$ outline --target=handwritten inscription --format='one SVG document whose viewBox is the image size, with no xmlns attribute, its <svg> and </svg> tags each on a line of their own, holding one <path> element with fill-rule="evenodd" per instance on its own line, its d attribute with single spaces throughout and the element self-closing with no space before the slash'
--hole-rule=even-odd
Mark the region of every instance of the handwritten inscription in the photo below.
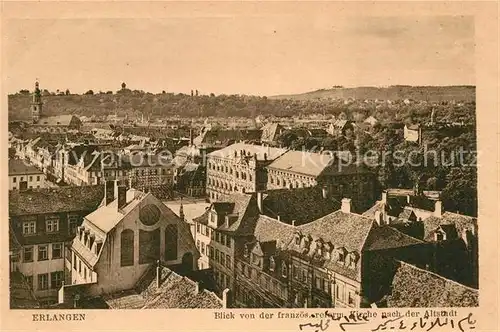
<svg viewBox="0 0 500 332">
<path fill-rule="evenodd" d="M 371 316 L 366 313 L 352 312 L 348 315 L 334 314 L 328 312 L 324 313 L 326 318 L 322 318 L 318 321 L 305 323 L 299 325 L 299 331 L 323 332 L 334 326 L 338 326 L 343 331 L 352 331 L 359 330 L 376 332 L 381 331 L 400 331 L 404 330 L 411 331 L 430 331 L 434 330 L 439 331 L 439 328 L 446 326 L 460 332 L 474 331 L 476 322 L 471 313 L 464 317 L 459 317 L 455 311 L 448 312 L 440 311 L 427 311 L 422 316 L 417 318 L 419 312 L 414 312 L 410 310 L 403 315 L 401 312 L 386 313 L 381 316 L 386 320 L 373 327 L 375 323 L 369 321 L 377 314 Z"/>
</svg>

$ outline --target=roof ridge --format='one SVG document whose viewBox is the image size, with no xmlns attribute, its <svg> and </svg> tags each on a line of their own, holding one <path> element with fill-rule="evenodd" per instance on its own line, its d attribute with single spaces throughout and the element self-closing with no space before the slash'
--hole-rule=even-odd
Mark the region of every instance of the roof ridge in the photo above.
<svg viewBox="0 0 500 332">
<path fill-rule="evenodd" d="M 395 259 L 396 262 L 401 263 L 401 265 L 409 266 L 410 267 L 421 272 L 424 272 L 436 277 L 439 279 L 449 282 L 455 285 L 460 286 L 467 289 L 478 293 L 479 291 L 480 290 L 465 285 L 451 279 L 446 278 L 434 272 L 420 268 L 412 264 L 399 260 Z"/>
</svg>

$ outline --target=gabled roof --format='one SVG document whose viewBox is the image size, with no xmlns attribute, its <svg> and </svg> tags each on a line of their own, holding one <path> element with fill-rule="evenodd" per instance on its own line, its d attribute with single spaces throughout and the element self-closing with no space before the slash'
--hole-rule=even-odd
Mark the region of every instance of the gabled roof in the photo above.
<svg viewBox="0 0 500 332">
<path fill-rule="evenodd" d="M 268 123 L 263 127 L 262 128 L 262 132 L 261 141 L 266 142 L 272 142 L 276 140 L 280 132 L 283 128 L 279 123 Z"/>
<path fill-rule="evenodd" d="M 399 264 L 392 282 L 392 294 L 388 296 L 387 303 L 388 307 L 420 307 L 431 308 L 454 307 L 474 307 L 479 305 L 477 289 L 470 288 L 451 280 L 447 279 L 429 271 L 423 270 L 412 265 L 402 262 L 398 262 Z"/>
<path fill-rule="evenodd" d="M 471 230 L 472 232 L 477 225 L 477 219 L 473 217 L 449 212 L 444 212 L 441 217 L 432 216 L 428 218 L 423 220 L 424 228 L 424 241 L 433 241 L 433 235 L 436 230 L 441 227 L 447 234 L 447 236 L 453 236 L 453 238 L 446 237 L 448 240 L 455 239 L 461 236 L 464 231 Z M 454 228 L 454 231 L 450 229 L 450 227 Z"/>
<path fill-rule="evenodd" d="M 59 115 L 55 116 L 41 116 L 37 124 L 34 125 L 38 125 L 61 126 L 68 126 L 70 125 L 72 121 L 76 121 L 80 122 L 80 121 L 76 116 L 72 115 Z"/>
<path fill-rule="evenodd" d="M 79 211 L 93 211 L 98 207 L 104 196 L 104 186 L 99 185 L 95 186 L 66 187 L 52 188 L 31 189 L 24 191 L 9 191 L 9 216 L 31 215 L 55 213 Z"/>
<path fill-rule="evenodd" d="M 22 160 L 18 159 L 9 159 L 8 164 L 8 176 L 21 175 L 42 174 L 43 174 L 43 172 L 35 167 Z"/>
<path fill-rule="evenodd" d="M 297 226 L 317 219 L 335 211 L 340 208 L 340 203 L 331 197 L 324 199 L 321 187 L 308 187 L 306 188 L 267 190 L 263 195 L 263 214 L 276 219 L 279 217 L 281 221 L 291 224 L 293 220 Z"/>
<path fill-rule="evenodd" d="M 293 238 L 295 227 L 272 218 L 262 215 L 260 215 L 256 223 L 254 234 L 255 238 L 262 242 L 276 241 L 276 246 L 280 248 L 288 244 Z"/>
<path fill-rule="evenodd" d="M 426 243 L 415 238 L 405 234 L 389 226 L 381 226 L 372 228 L 366 240 L 363 250 L 368 251 L 383 250 L 424 244 Z"/>
<path fill-rule="evenodd" d="M 347 165 L 343 162 L 341 163 L 339 158 L 330 153 L 317 153 L 311 152 L 290 150 L 279 157 L 269 165 L 267 167 L 272 169 L 301 174 L 308 176 L 318 177 L 324 175 L 349 174 L 364 173 L 368 172 L 364 167 L 355 165 L 354 163 Z"/>
<path fill-rule="evenodd" d="M 343 247 L 349 251 L 361 253 L 368 235 L 374 225 L 374 221 L 360 215 L 352 213 L 345 213 L 340 210 L 338 210 L 314 221 L 310 223 L 298 226 L 297 229 L 303 234 L 311 235 L 313 239 L 322 238 L 324 242 L 330 242 L 336 247 Z"/>
</svg>

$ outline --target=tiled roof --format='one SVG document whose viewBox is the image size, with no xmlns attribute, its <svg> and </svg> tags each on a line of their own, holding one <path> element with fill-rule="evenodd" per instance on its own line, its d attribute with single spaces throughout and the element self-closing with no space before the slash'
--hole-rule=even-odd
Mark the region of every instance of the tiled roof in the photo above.
<svg viewBox="0 0 500 332">
<path fill-rule="evenodd" d="M 363 250 L 368 251 L 381 250 L 397 248 L 423 244 L 426 243 L 422 241 L 407 235 L 389 226 L 381 226 L 372 228 L 366 240 Z"/>
<path fill-rule="evenodd" d="M 79 122 L 80 120 L 78 118 L 73 115 L 58 115 L 56 116 L 43 116 L 41 117 L 36 125 L 40 125 L 61 126 L 69 126 L 71 122 L 76 118 Z"/>
<path fill-rule="evenodd" d="M 297 226 L 317 219 L 335 211 L 340 208 L 340 203 L 332 198 L 323 198 L 323 193 L 321 187 L 311 187 L 307 188 L 282 189 L 270 190 L 263 194 L 263 214 L 276 219 L 279 217 L 282 222 L 291 223 L 294 219 Z"/>
<path fill-rule="evenodd" d="M 451 234 L 456 234 L 459 238 L 465 230 L 473 230 L 474 227 L 477 227 L 477 219 L 473 217 L 468 216 L 449 212 L 444 212 L 441 217 L 432 216 L 428 218 L 423 220 L 424 228 L 424 241 L 431 241 L 434 239 L 432 237 L 435 230 L 436 230 L 441 226 L 447 225 L 451 226 L 455 228 L 455 232 L 450 232 L 449 230 L 446 232 L 448 236 Z"/>
<path fill-rule="evenodd" d="M 202 133 L 193 140 L 194 145 L 198 146 L 202 145 L 225 145 L 230 144 L 241 141 L 248 141 L 259 140 L 261 139 L 262 131 L 260 130 L 209 130 Z"/>
<path fill-rule="evenodd" d="M 270 161 L 275 159 L 284 154 L 288 150 L 280 148 L 269 147 L 258 145 L 243 143 L 236 143 L 222 149 L 209 153 L 209 156 L 213 156 L 223 158 L 234 158 L 235 153 L 236 151 L 239 159 L 240 155 L 240 151 L 244 151 L 247 156 L 251 157 L 256 154 L 258 160 L 265 160 L 265 158 Z"/>
<path fill-rule="evenodd" d="M 280 124 L 276 123 L 269 123 L 262 127 L 262 132 L 261 141 L 268 142 L 270 142 L 275 141 L 279 133 L 279 131 L 283 129 L 283 128 Z"/>
<path fill-rule="evenodd" d="M 9 192 L 9 212 L 10 216 L 31 215 L 77 211 L 93 211 L 98 207 L 104 196 L 104 187 L 100 185 L 96 186 L 64 187 L 56 188 L 51 188 L 31 189 L 24 191 L 13 191 Z"/>
<path fill-rule="evenodd" d="M 273 169 L 301 174 L 309 176 L 318 177 L 322 175 L 349 174 L 362 173 L 366 173 L 367 171 L 364 167 L 355 165 L 354 163 L 347 165 L 330 153 L 318 153 L 303 151 L 290 150 L 274 161 L 267 168 Z"/>
<path fill-rule="evenodd" d="M 286 246 L 293 238 L 295 227 L 272 218 L 262 215 L 260 215 L 256 223 L 254 234 L 255 237 L 258 241 L 263 242 L 276 241 L 276 246 L 279 248 Z"/>
<path fill-rule="evenodd" d="M 10 304 L 10 309 L 32 309 L 41 308 L 38 302 L 34 296 L 32 291 L 26 281 L 23 275 L 19 272 L 11 272 L 9 278 Z"/>
<path fill-rule="evenodd" d="M 352 251 L 361 253 L 367 237 L 370 231 L 374 225 L 374 221 L 360 215 L 352 213 L 345 213 L 339 210 L 338 210 L 314 221 L 310 223 L 298 226 L 297 229 L 303 234 L 310 235 L 314 238 L 322 238 L 324 242 L 330 242 L 336 247 L 343 247 L 350 252 Z"/>
<path fill-rule="evenodd" d="M 388 307 L 423 307 L 427 308 L 458 307 L 474 307 L 479 305 L 478 300 L 478 290 L 468 287 L 425 270 L 420 269 L 412 265 L 403 262 L 399 262 L 400 265 L 397 270 L 392 283 L 392 294 L 388 296 L 387 303 Z"/>
<path fill-rule="evenodd" d="M 233 203 L 235 204 L 231 213 L 239 214 L 237 220 L 228 227 L 224 224 L 218 227 L 219 230 L 237 233 L 240 235 L 248 235 L 253 234 L 256 222 L 259 215 L 255 193 L 251 194 L 233 193 L 229 195 L 222 195 L 219 200 L 220 202 Z"/>
<path fill-rule="evenodd" d="M 9 159 L 8 164 L 8 166 L 9 176 L 14 175 L 20 175 L 39 174 L 43 174 L 43 172 L 35 167 L 19 159 Z"/>
<path fill-rule="evenodd" d="M 156 277 L 150 278 L 149 284 L 139 293 L 133 290 L 111 295 L 105 297 L 105 300 L 111 308 L 118 309 L 157 309 L 178 308 L 189 309 L 187 308 L 223 309 L 223 301 L 213 293 L 206 290 L 202 290 L 196 291 L 196 283 L 193 281 L 176 273 L 167 267 L 162 267 L 161 272 L 161 283 L 159 288 L 156 283 Z"/>
</svg>

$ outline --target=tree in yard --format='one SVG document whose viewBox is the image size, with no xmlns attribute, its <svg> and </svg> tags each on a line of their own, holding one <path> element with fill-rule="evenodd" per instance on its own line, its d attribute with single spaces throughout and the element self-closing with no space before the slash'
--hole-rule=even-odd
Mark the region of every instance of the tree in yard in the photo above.
<svg viewBox="0 0 500 332">
<path fill-rule="evenodd" d="M 70 91 L 71 90 L 67 89 L 66 88 L 65 95 L 70 95 Z"/>
<path fill-rule="evenodd" d="M 464 167 L 458 168 L 458 167 L 451 170 L 447 177 L 447 184 L 443 190 L 441 196 L 443 201 L 444 209 L 453 212 L 458 211 L 458 212 L 472 216 L 477 216 L 477 167 Z"/>
<path fill-rule="evenodd" d="M 122 89 L 126 89 L 126 83 L 124 82 L 122 82 L 121 87 Z"/>
<path fill-rule="evenodd" d="M 85 95 L 93 95 L 94 94 L 93 90 L 87 90 L 89 91 L 85 92 Z"/>
</svg>

